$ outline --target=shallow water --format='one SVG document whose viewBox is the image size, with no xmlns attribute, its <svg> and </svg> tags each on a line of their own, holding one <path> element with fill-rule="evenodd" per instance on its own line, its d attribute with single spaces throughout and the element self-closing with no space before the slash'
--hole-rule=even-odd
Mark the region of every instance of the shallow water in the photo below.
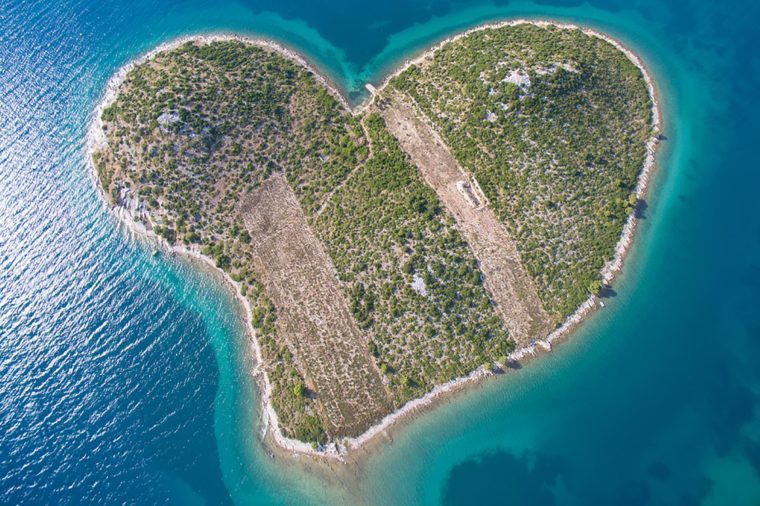
<svg viewBox="0 0 760 506">
<path fill-rule="evenodd" d="M 756 504 L 760 498 L 760 366 L 760 215 L 757 211 L 760 65 L 756 28 L 760 15 L 755 2 L 562 1 L 477 3 L 390 0 L 375 3 L 283 1 L 210 2 L 61 0 L 57 3 L 0 1 L 0 503 L 274 503 L 471 504 L 477 502 L 555 504 Z M 438 39 L 482 21 L 525 16 L 576 21 L 609 32 L 637 51 L 654 73 L 663 105 L 666 136 L 645 221 L 614 298 L 554 353 L 449 402 L 394 433 L 394 443 L 376 453 L 349 488 L 301 472 L 296 465 L 271 462 L 256 442 L 257 406 L 240 314 L 228 288 L 197 265 L 150 254 L 150 247 L 126 235 L 99 200 L 86 170 L 83 140 L 89 118 L 109 76 L 128 60 L 176 35 L 224 30 L 272 37 L 305 53 L 357 102 L 365 81 L 379 82 L 391 67 Z"/>
</svg>

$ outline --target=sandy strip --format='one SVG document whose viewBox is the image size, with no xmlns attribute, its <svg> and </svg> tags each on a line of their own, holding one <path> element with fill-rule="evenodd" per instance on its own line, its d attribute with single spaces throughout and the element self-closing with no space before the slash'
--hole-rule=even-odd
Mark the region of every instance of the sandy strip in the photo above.
<svg viewBox="0 0 760 506">
<path fill-rule="evenodd" d="M 639 177 L 635 193 L 639 199 L 645 198 L 652 171 L 655 166 L 655 155 L 661 123 L 661 115 L 653 80 L 638 56 L 616 40 L 600 32 L 572 24 L 522 19 L 480 25 L 448 38 L 410 60 L 386 77 L 379 89 L 368 87 L 373 93 L 368 101 L 352 110 L 344 96 L 300 54 L 274 41 L 227 34 L 182 37 L 163 44 L 125 65 L 109 80 L 101 100 L 95 110 L 88 129 L 86 158 L 95 184 L 103 198 L 107 201 L 92 161 L 92 153 L 107 146 L 101 115 L 103 109 L 113 103 L 118 89 L 128 72 L 137 65 L 154 57 L 157 53 L 175 48 L 189 41 L 208 43 L 217 41 L 234 40 L 275 50 L 310 70 L 321 84 L 349 111 L 360 115 L 372 102 L 376 93 L 386 86 L 388 81 L 408 68 L 428 58 L 443 45 L 480 30 L 527 24 L 543 27 L 553 26 L 564 29 L 580 29 L 585 33 L 607 41 L 626 55 L 641 71 L 646 83 L 652 103 L 652 125 L 653 135 L 647 143 L 647 155 Z M 240 294 L 240 286 L 199 251 L 183 246 L 171 246 L 136 220 L 131 211 L 122 206 L 112 210 L 130 232 L 161 245 L 166 249 L 200 260 L 216 271 L 232 286 L 246 313 L 246 323 L 257 365 L 252 372 L 260 388 L 262 407 L 262 441 L 272 441 L 281 449 L 293 455 L 307 455 L 322 459 L 345 462 L 349 453 L 369 444 L 388 429 L 406 420 L 413 413 L 428 407 L 448 394 L 478 382 L 491 374 L 479 369 L 466 376 L 454 379 L 433 389 L 424 396 L 410 401 L 398 410 L 388 415 L 361 435 L 354 438 L 345 438 L 329 445 L 322 451 L 316 451 L 308 443 L 285 437 L 282 433 L 277 416 L 270 401 L 271 385 L 265 372 L 261 369 L 262 357 L 251 322 L 251 309 L 247 299 Z M 552 343 L 569 333 L 597 306 L 597 298 L 592 296 L 583 303 L 563 324 L 544 339 L 536 341 L 511 353 L 507 361 L 517 361 L 551 349 Z M 632 243 L 637 223 L 635 215 L 631 212 L 616 247 L 614 257 L 601 271 L 603 282 L 609 283 L 620 270 Z"/>
</svg>

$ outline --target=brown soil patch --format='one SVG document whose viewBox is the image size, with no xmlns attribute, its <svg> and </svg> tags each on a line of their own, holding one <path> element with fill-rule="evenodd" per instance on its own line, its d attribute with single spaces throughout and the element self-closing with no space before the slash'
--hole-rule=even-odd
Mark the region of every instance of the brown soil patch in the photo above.
<svg viewBox="0 0 760 506">
<path fill-rule="evenodd" d="M 282 175 L 275 175 L 245 198 L 242 207 L 245 224 L 252 238 L 254 267 L 276 309 L 278 339 L 286 339 L 310 388 L 318 394 L 317 401 L 321 407 L 326 429 L 334 437 L 360 434 L 392 409 L 380 375 L 368 351 L 367 340 L 353 320 L 348 303 L 340 286 L 335 269 L 319 241 L 309 227 L 295 195 Z"/>
<path fill-rule="evenodd" d="M 503 224 L 499 222 L 492 210 L 469 182 L 469 176 L 463 171 L 438 135 L 422 118 L 412 105 L 395 96 L 381 112 L 389 129 L 421 172 L 424 180 L 435 190 L 445 209 L 455 220 L 462 235 L 469 244 L 480 265 L 486 287 L 511 336 L 519 347 L 535 339 L 545 337 L 553 327 L 551 319 L 543 307 L 532 279 L 525 270 L 516 247 Z"/>
</svg>

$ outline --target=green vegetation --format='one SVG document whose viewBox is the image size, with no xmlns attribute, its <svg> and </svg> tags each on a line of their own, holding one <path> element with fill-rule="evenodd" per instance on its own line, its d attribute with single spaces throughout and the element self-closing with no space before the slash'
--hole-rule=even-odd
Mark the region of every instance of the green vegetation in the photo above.
<svg viewBox="0 0 760 506">
<path fill-rule="evenodd" d="M 255 241 L 267 240 L 245 220 L 241 204 L 274 174 L 284 174 L 311 229 L 327 253 L 351 314 L 367 343 L 368 369 L 383 376 L 375 391 L 398 407 L 441 383 L 505 360 L 514 346 L 485 288 L 479 265 L 454 222 L 375 111 L 353 116 L 308 70 L 272 50 L 236 41 L 202 44 L 189 42 L 133 67 L 120 87 L 115 102 L 101 113 L 108 146 L 93 154 L 93 164 L 107 196 L 171 244 L 178 243 L 203 253 L 238 282 L 253 311 L 251 319 L 263 357 L 263 367 L 272 386 L 272 402 L 285 435 L 317 444 L 337 437 L 314 385 L 304 364 L 345 359 L 325 351 L 323 356 L 299 357 L 281 312 L 283 304 L 257 275 Z M 443 47 L 433 59 L 396 77 L 390 85 L 410 98 L 441 134 L 464 169 L 474 174 L 493 208 L 516 240 L 523 262 L 536 281 L 544 306 L 559 320 L 599 287 L 599 270 L 611 254 L 632 204 L 632 191 L 644 157 L 644 143 L 650 132 L 649 101 L 640 71 L 608 43 L 575 31 L 520 26 L 479 32 Z M 378 419 L 359 420 L 365 429 Z"/>
<path fill-rule="evenodd" d="M 607 42 L 579 31 L 526 25 L 481 30 L 442 47 L 431 60 L 411 67 L 392 81 L 391 86 L 409 96 L 440 133 L 463 168 L 473 173 L 500 219 L 508 226 L 526 267 L 536 281 L 544 306 L 559 319 L 572 313 L 583 300 L 598 290 L 602 265 L 611 258 L 624 223 L 635 202 L 634 187 L 645 157 L 645 142 L 651 134 L 651 104 L 641 72 L 625 55 Z"/>
<path fill-rule="evenodd" d="M 272 403 L 282 426 L 289 435 L 305 441 L 325 442 L 326 436 L 314 404 L 306 387 L 302 376 L 295 366 L 294 358 L 288 346 L 281 340 L 277 339 L 275 324 L 276 314 L 275 308 L 270 299 L 265 295 L 262 285 L 251 276 L 247 276 L 244 285 L 245 295 L 250 303 L 253 311 L 251 322 L 256 332 L 256 337 L 266 364 L 266 370 L 273 387 Z"/>
<path fill-rule="evenodd" d="M 366 150 L 350 145 L 356 123 L 304 68 L 277 53 L 254 46 L 233 41 L 208 44 L 187 43 L 176 49 L 162 53 L 129 72 L 114 103 L 103 111 L 102 119 L 110 147 L 92 157 L 102 184 L 113 202 L 126 206 L 137 205 L 140 219 L 171 244 L 177 241 L 196 247 L 243 286 L 241 290 L 253 307 L 253 323 L 273 390 L 272 401 L 286 435 L 320 443 L 326 440 L 314 394 L 306 390 L 304 376 L 285 339 L 277 339 L 275 324 L 275 309 L 250 267 L 250 237 L 237 210 L 242 197 L 292 160 L 299 160 L 296 188 L 305 201 L 312 202 L 325 190 L 319 190 L 347 171 Z M 313 144 L 297 145 L 292 141 L 297 116 L 302 140 L 312 134 Z M 336 160 L 315 166 L 314 158 Z"/>
<path fill-rule="evenodd" d="M 315 224 L 315 229 L 324 241 L 349 294 L 355 319 L 370 337 L 370 351 L 390 380 L 389 387 L 399 405 L 430 390 L 433 386 L 470 372 L 487 360 L 492 361 L 512 350 L 512 344 L 481 283 L 480 273 L 471 252 L 454 227 L 452 218 L 442 212 L 435 192 L 421 181 L 416 167 L 411 164 L 378 115 L 373 113 L 364 118 L 373 148 L 373 157 L 335 194 Z"/>
<path fill-rule="evenodd" d="M 331 435 L 325 433 L 318 393 L 310 390 L 307 376 L 286 337 L 278 334 L 275 307 L 252 269 L 251 239 L 239 211 L 242 199 L 275 172 L 284 172 L 314 230 L 333 260 L 355 319 L 367 336 L 369 351 L 386 379 L 386 388 L 397 406 L 426 392 L 436 384 L 467 373 L 511 350 L 512 345 L 482 286 L 476 262 L 438 203 L 435 193 L 425 185 L 376 114 L 361 119 L 347 112 L 306 70 L 275 52 L 237 42 L 220 42 L 204 45 L 189 43 L 137 66 L 129 73 L 115 101 L 102 115 L 110 146 L 93 157 L 102 184 L 116 204 L 137 209 L 136 216 L 168 241 L 197 248 L 240 283 L 253 311 L 252 319 L 273 390 L 272 401 L 286 435 L 308 441 L 323 442 Z M 417 276 L 424 285 L 424 295 L 412 288 Z M 370 158 L 370 140 L 375 150 Z"/>
</svg>

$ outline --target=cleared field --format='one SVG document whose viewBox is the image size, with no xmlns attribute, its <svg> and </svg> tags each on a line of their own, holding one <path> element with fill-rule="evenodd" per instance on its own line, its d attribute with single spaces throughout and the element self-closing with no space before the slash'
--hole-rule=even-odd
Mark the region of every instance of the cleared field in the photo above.
<svg viewBox="0 0 760 506">
<path fill-rule="evenodd" d="M 253 265 L 276 309 L 278 337 L 288 341 L 310 390 L 316 393 L 326 431 L 333 437 L 359 434 L 392 409 L 378 370 L 369 354 L 367 341 L 352 317 L 347 300 L 339 284 L 334 267 L 310 228 L 295 195 L 281 174 L 271 177 L 244 199 L 242 206 L 243 221 L 251 237 Z"/>
<path fill-rule="evenodd" d="M 543 337 L 551 331 L 553 323 L 539 299 L 535 285 L 523 266 L 515 244 L 494 213 L 470 187 L 468 178 L 439 137 L 419 116 L 412 106 L 395 95 L 382 109 L 387 126 L 421 172 L 425 181 L 434 189 L 447 212 L 453 216 L 462 235 L 469 244 L 480 265 L 486 286 L 513 339 L 519 344 L 526 344 L 534 339 Z"/>
</svg>

